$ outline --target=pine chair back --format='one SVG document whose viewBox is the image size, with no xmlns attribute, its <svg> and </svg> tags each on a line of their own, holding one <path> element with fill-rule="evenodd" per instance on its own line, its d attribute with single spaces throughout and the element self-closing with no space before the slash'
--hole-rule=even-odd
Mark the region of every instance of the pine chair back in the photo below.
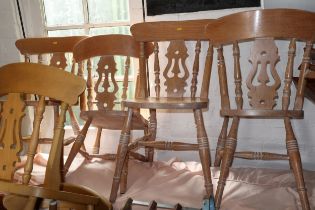
<svg viewBox="0 0 315 210">
<path fill-rule="evenodd" d="M 314 13 L 296 10 L 271 9 L 273 10 L 264 10 L 250 11 L 224 17 L 208 27 L 208 35 L 218 47 L 218 66 L 221 96 L 221 105 L 222 109 L 221 114 L 225 116 L 256 117 L 277 117 L 275 118 L 290 117 L 299 118 L 303 117 L 302 109 L 303 105 L 304 79 L 309 67 L 309 59 L 314 37 L 314 28 L 312 24 Z M 300 74 L 301 79 L 294 97 L 294 106 L 290 108 L 292 76 L 295 69 L 294 62 L 297 41 L 304 41 L 306 49 L 303 58 Z M 233 49 L 234 68 L 231 72 L 234 76 L 235 90 L 235 101 L 236 107 L 232 108 L 232 103 L 229 96 L 227 74 L 231 74 L 226 69 L 222 46 L 231 45 Z M 248 70 L 242 72 L 240 61 L 240 51 L 239 44 L 245 42 L 253 41 L 248 59 L 251 66 Z M 280 58 L 277 45 L 275 40 L 289 40 L 290 42 L 287 47 L 287 57 Z M 245 110 L 243 106 L 245 99 L 243 92 L 249 92 L 247 94 L 250 110 Z M 281 59 L 286 59 L 286 68 L 282 70 L 277 65 Z M 278 108 L 276 104 L 282 104 Z M 285 75 L 280 75 L 282 71 Z M 243 89 L 247 87 L 247 91 Z M 247 74 L 242 75 L 243 72 Z"/>
<path fill-rule="evenodd" d="M 139 47 L 130 35 L 120 35 L 103 35 L 91 37 L 77 44 L 74 50 L 74 58 L 79 64 L 78 67 L 80 72 L 84 72 L 84 68 L 87 72 L 87 103 L 81 102 L 82 110 L 125 110 L 121 105 L 121 101 L 132 97 L 133 87 L 130 87 L 128 80 L 131 73 L 130 69 L 131 67 L 131 58 L 139 58 Z M 148 48 L 146 53 L 151 54 L 153 50 Z M 79 63 L 86 62 L 86 68 Z M 95 74 L 92 73 L 95 68 L 96 70 Z"/>
<path fill-rule="evenodd" d="M 177 98 L 182 98 L 187 96 L 192 98 L 199 97 L 206 99 L 208 98 L 208 92 L 210 81 L 212 58 L 212 46 L 210 42 L 207 42 L 208 39 L 203 31 L 206 23 L 212 22 L 209 20 L 199 20 L 197 21 L 181 21 L 180 23 L 175 21 L 143 23 L 136 24 L 131 27 L 131 32 L 134 37 L 140 44 L 141 55 L 140 56 L 140 86 L 149 88 L 146 78 L 147 78 L 147 71 L 146 59 L 144 56 L 145 43 L 154 42 L 153 68 L 154 74 L 154 96 L 160 98 L 162 92 L 166 91 L 166 97 Z M 148 97 L 148 93 L 145 88 L 140 88 L 137 93 L 137 97 Z M 201 53 L 207 56 L 202 58 L 205 59 L 205 66 L 199 66 L 200 55 L 201 51 L 207 51 L 207 53 Z M 190 41 L 194 42 L 194 53 L 190 55 L 188 43 Z M 161 54 L 159 49 L 160 45 L 165 47 L 168 43 L 167 51 L 165 55 Z M 198 78 L 202 80 L 200 93 L 197 95 L 197 88 Z M 164 66 L 160 65 L 161 61 L 165 60 L 166 58 L 167 62 Z M 187 66 L 188 61 L 193 65 Z M 203 45 L 202 41 L 207 41 Z M 204 71 L 199 71 L 199 69 L 204 69 Z"/>
</svg>

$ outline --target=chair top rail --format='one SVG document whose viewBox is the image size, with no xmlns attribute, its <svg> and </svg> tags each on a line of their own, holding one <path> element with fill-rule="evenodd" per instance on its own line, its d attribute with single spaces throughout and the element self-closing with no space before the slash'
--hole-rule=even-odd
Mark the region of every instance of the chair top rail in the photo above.
<svg viewBox="0 0 315 210">
<path fill-rule="evenodd" d="M 315 13 L 301 10 L 291 9 L 266 9 L 264 10 L 255 10 L 249 11 L 228 15 L 218 19 L 207 26 L 206 32 L 209 39 L 212 40 L 215 45 L 223 45 L 232 43 L 239 40 L 250 40 L 255 38 L 272 37 L 279 39 L 288 39 L 295 38 L 298 40 L 315 40 L 315 29 L 314 25 L 315 21 Z"/>
<path fill-rule="evenodd" d="M 178 21 L 172 21 L 150 22 L 140 23 L 136 24 L 131 27 L 131 32 L 137 41 L 147 42 L 154 41 L 158 41 L 181 40 L 209 40 L 205 32 L 205 28 L 207 24 L 211 24 L 215 21 L 212 19 L 202 19 L 200 20 Z"/>
<path fill-rule="evenodd" d="M 59 100 L 63 101 L 71 105 L 75 104 L 78 101 L 77 96 L 83 92 L 85 88 L 85 83 L 84 79 L 78 77 L 72 74 L 58 68 L 50 66 L 40 64 L 32 63 L 12 63 L 4 66 L 0 68 L 0 95 L 4 95 L 10 93 L 24 93 L 35 94 L 50 97 Z M 64 88 L 69 86 L 72 88 Z M 16 75 L 13 78 L 12 75 Z"/>
<path fill-rule="evenodd" d="M 80 41 L 81 40 L 87 38 L 87 36 L 71 36 L 67 37 L 49 37 L 29 38 L 21 39 L 17 40 L 15 44 L 16 46 L 19 50 L 21 54 L 30 54 L 28 55 L 39 54 L 51 53 L 62 52 L 72 52 L 74 45 Z"/>
<path fill-rule="evenodd" d="M 140 49 L 139 44 L 135 41 L 133 37 L 129 35 L 113 34 L 111 35 L 102 35 L 90 37 L 81 41 L 75 45 L 73 52 L 74 52 L 74 59 L 78 62 L 93 57 L 107 55 L 116 55 L 136 57 L 140 57 Z M 148 44 L 146 48 L 146 55 L 149 56 L 153 51 L 153 44 Z"/>
</svg>

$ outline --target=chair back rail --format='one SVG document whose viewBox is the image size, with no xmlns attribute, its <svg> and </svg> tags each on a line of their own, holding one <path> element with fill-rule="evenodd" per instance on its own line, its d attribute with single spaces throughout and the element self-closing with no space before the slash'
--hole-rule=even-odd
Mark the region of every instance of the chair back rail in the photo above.
<svg viewBox="0 0 315 210">
<path fill-rule="evenodd" d="M 87 74 L 87 99 L 86 104 L 82 104 L 83 107 L 87 106 L 87 110 L 93 110 L 95 103 L 98 110 L 106 109 L 112 111 L 117 103 L 117 94 L 120 94 L 121 101 L 127 99 L 128 83 L 128 79 L 130 68 L 130 57 L 138 58 L 140 54 L 139 46 L 132 36 L 126 35 L 101 35 L 88 38 L 78 43 L 74 48 L 74 58 L 76 62 L 83 62 L 87 60 L 86 64 Z M 120 89 L 117 82 L 117 76 L 116 74 L 118 70 L 115 56 L 124 57 L 123 71 L 122 87 Z M 96 70 L 97 74 L 97 80 L 94 85 L 93 78 L 93 70 L 92 61 L 97 61 L 97 66 Z M 152 53 L 153 49 L 152 45 L 147 44 L 145 55 L 149 55 Z M 83 72 L 84 66 L 79 64 L 79 72 Z M 99 57 L 98 61 L 94 59 L 95 57 Z M 121 109 L 123 109 L 122 105 Z"/>
<path fill-rule="evenodd" d="M 28 55 L 41 54 L 59 52 L 72 52 L 74 45 L 84 38 L 87 38 L 87 36 L 71 36 L 67 37 L 51 37 L 31 38 L 21 39 L 16 41 L 16 46 L 22 54 L 30 54 Z"/>
<path fill-rule="evenodd" d="M 301 10 L 291 9 L 269 9 L 267 10 L 254 10 L 225 16 L 212 23 L 207 27 L 208 35 L 215 45 L 222 44 L 220 45 L 232 44 L 236 41 L 241 40 L 248 40 L 261 37 L 273 37 L 276 39 L 285 39 L 296 38 L 303 41 L 310 40 L 314 40 L 314 33 L 309 33 L 315 30 L 313 26 L 314 21 L 314 13 Z M 227 33 L 227 27 L 230 32 L 233 31 L 233 33 Z M 242 24 L 246 21 L 247 24 Z"/>
<path fill-rule="evenodd" d="M 140 72 L 140 86 L 143 88 L 139 88 L 136 97 L 140 98 L 147 97 L 148 93 L 145 91 L 148 86 L 146 79 L 147 77 L 147 72 L 146 59 L 144 55 L 145 49 L 145 43 L 150 42 L 154 42 L 154 64 L 153 64 L 155 97 L 159 98 L 161 95 L 161 85 L 164 85 L 167 97 L 184 97 L 189 76 L 191 75 L 190 92 L 190 98 L 196 98 L 199 69 L 200 68 L 199 63 L 201 50 L 201 41 L 208 41 L 205 31 L 205 27 L 207 24 L 212 22 L 212 20 L 193 20 L 191 21 L 172 21 L 145 23 L 139 23 L 132 26 L 131 29 L 132 34 L 136 40 L 140 42 L 140 60 L 139 64 Z M 201 92 L 200 97 L 204 98 L 208 98 L 208 92 L 212 61 L 213 51 L 211 41 L 208 45 L 205 67 L 203 81 L 201 87 Z M 187 60 L 189 56 L 188 49 L 186 41 L 195 41 L 195 53 L 193 56 L 193 63 L 190 69 L 187 65 Z M 160 43 L 165 42 L 170 41 L 165 55 L 167 60 L 166 68 L 162 68 L 160 64 L 160 60 L 162 56 L 160 52 Z M 161 84 L 160 74 L 164 76 L 165 83 Z"/>
<path fill-rule="evenodd" d="M 220 85 L 222 115 L 229 113 L 231 117 L 231 106 L 228 89 L 227 74 L 223 50 L 223 46 L 232 45 L 233 53 L 234 72 L 235 94 L 235 101 L 236 107 L 234 113 L 242 113 L 242 117 L 247 116 L 243 109 L 244 102 L 242 84 L 242 74 L 240 62 L 240 52 L 239 43 L 248 42 L 253 42 L 248 60 L 252 66 L 246 78 L 245 83 L 247 88 L 249 104 L 252 110 L 248 111 L 248 116 L 255 114 L 253 110 L 257 110 L 257 115 L 268 116 L 268 111 L 262 112 L 258 110 L 273 110 L 276 106 L 278 97 L 278 89 L 282 87 L 281 109 L 283 111 L 289 110 L 291 92 L 291 88 L 294 66 L 294 62 L 296 50 L 296 42 L 301 41 L 305 42 L 305 52 L 303 56 L 300 74 L 300 78 L 295 97 L 294 108 L 295 114 L 290 114 L 291 117 L 295 115 L 302 117 L 303 97 L 304 88 L 305 84 L 304 79 L 308 71 L 310 59 L 309 58 L 311 49 L 315 39 L 315 29 L 313 25 L 315 18 L 314 13 L 299 10 L 287 9 L 273 9 L 269 10 L 260 10 L 244 12 L 222 17 L 207 27 L 208 38 L 211 39 L 218 48 L 218 69 Z M 281 87 L 281 78 L 277 69 L 277 65 L 280 61 L 280 57 L 275 40 L 289 40 L 287 63 L 284 73 L 283 85 Z M 286 116 L 283 112 L 279 113 L 279 117 Z M 276 113 L 272 112 L 269 116 L 275 117 Z"/>
<path fill-rule="evenodd" d="M 19 50 L 21 54 L 25 55 L 25 61 L 30 63 L 30 55 L 38 55 L 38 63 L 43 63 L 43 54 L 51 54 L 49 61 L 49 65 L 51 65 L 63 69 L 67 68 L 67 59 L 65 55 L 67 53 L 72 52 L 74 45 L 87 36 L 72 36 L 68 37 L 50 37 L 32 38 L 20 39 L 15 42 L 16 46 Z"/>
<path fill-rule="evenodd" d="M 16 63 L 12 64 L 6 65 L 1 68 L 1 77 L 2 81 L 0 85 L 0 95 L 10 92 L 17 93 L 17 92 L 26 93 L 35 93 L 35 94 L 47 96 L 52 98 L 59 99 L 71 105 L 77 103 L 77 97 L 76 93 L 85 90 L 81 87 L 84 83 L 83 79 L 78 83 L 76 77 L 64 71 L 51 66 L 34 64 L 34 63 Z M 69 85 L 73 88 L 68 88 L 64 89 Z M 53 72 L 55 71 L 59 72 L 56 74 Z"/>
</svg>

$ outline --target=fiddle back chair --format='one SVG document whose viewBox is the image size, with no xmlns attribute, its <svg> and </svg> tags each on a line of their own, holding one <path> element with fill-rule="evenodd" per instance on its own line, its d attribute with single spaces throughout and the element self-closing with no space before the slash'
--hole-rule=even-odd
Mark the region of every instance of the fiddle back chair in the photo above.
<svg viewBox="0 0 315 210">
<path fill-rule="evenodd" d="M 82 64 L 86 63 L 87 79 L 87 96 L 85 101 L 80 101 L 82 108 L 80 115 L 81 118 L 86 121 L 85 124 L 72 147 L 64 168 L 66 174 L 71 164 L 78 152 L 88 159 L 95 158 L 100 158 L 108 160 L 115 160 L 116 154 L 99 154 L 100 141 L 102 129 L 121 130 L 127 113 L 121 103 L 121 100 L 126 100 L 128 95 L 128 90 L 134 87 L 128 87 L 128 79 L 130 68 L 131 58 L 139 58 L 139 47 L 131 35 L 120 35 L 103 35 L 91 37 L 83 40 L 76 45 L 74 49 L 74 59 L 79 63 L 78 67 L 82 69 Z M 90 125 L 97 127 L 98 129 L 94 147 L 98 151 L 93 151 L 94 154 L 89 154 L 85 151 L 80 150 L 86 137 Z M 133 113 L 134 119 L 132 122 L 132 130 L 142 130 L 147 134 L 148 124 L 147 120 L 141 116 L 139 111 Z M 91 61 L 97 62 L 97 80 L 94 86 L 92 73 L 93 67 Z M 145 161 L 148 159 L 137 153 L 130 152 L 134 157 L 141 160 Z M 153 45 L 149 44 L 147 48 L 146 54 L 150 55 L 153 51 Z M 118 71 L 123 75 L 122 81 L 117 80 L 120 75 Z M 123 85 L 119 86 L 119 81 Z"/>
<path fill-rule="evenodd" d="M 121 171 L 128 165 L 129 151 L 134 148 L 141 147 L 147 147 L 147 154 L 149 161 L 153 161 L 154 149 L 164 150 L 185 151 L 198 151 L 202 165 L 205 182 L 206 194 L 208 198 L 212 195 L 213 189 L 211 181 L 210 166 L 211 162 L 210 157 L 210 150 L 207 136 L 204 125 L 202 111 L 208 107 L 208 93 L 212 61 L 212 44 L 208 42 L 204 32 L 205 26 L 212 20 L 200 20 L 196 21 L 158 22 L 136 24 L 131 27 L 131 31 L 134 38 L 139 42 L 140 50 L 140 58 L 139 63 L 140 73 L 139 86 L 142 88 L 137 88 L 136 99 L 123 101 L 124 106 L 128 108 L 128 114 L 120 137 L 120 141 L 117 154 L 118 154 L 111 192 L 110 201 L 115 202 L 120 181 L 125 180 L 120 184 L 126 188 L 127 174 Z M 197 138 L 198 144 L 193 144 L 178 142 L 156 141 L 157 125 L 156 109 L 177 110 L 192 110 L 194 115 L 195 122 L 197 129 Z M 134 118 L 132 112 L 138 109 L 149 109 L 149 133 L 129 144 L 131 123 Z M 154 42 L 154 53 L 152 56 L 154 60 L 154 81 L 155 97 L 149 97 L 149 87 L 147 83 L 147 68 L 146 63 L 147 59 L 144 56 L 145 45 L 150 42 Z M 195 46 L 194 53 L 190 55 L 193 60 L 192 66 L 187 65 L 186 60 L 189 56 L 189 52 L 186 43 L 190 43 Z M 159 45 L 169 44 L 167 50 L 166 57 L 159 52 Z M 198 95 L 197 86 L 198 74 L 203 74 L 200 95 Z M 204 70 L 199 71 L 200 52 L 205 58 Z M 165 67 L 160 66 L 160 59 L 164 59 L 168 61 Z M 164 86 L 161 83 L 160 72 L 164 77 L 165 81 Z M 185 93 L 189 87 L 190 91 L 189 96 L 186 97 Z M 201 50 L 202 41 L 205 41 L 205 47 Z M 165 93 L 164 98 L 162 93 Z M 189 86 L 189 79 L 191 82 Z"/>
<path fill-rule="evenodd" d="M 71 68 L 71 73 L 75 74 L 74 62 L 68 59 L 72 59 L 68 55 L 72 54 L 73 48 L 76 43 L 83 39 L 87 38 L 87 36 L 72 36 L 68 37 L 52 37 L 30 38 L 21 39 L 17 40 L 15 44 L 18 49 L 23 56 L 24 54 L 25 62 L 30 62 L 43 64 L 48 63 L 48 65 L 56 67 L 65 70 L 68 68 Z M 75 135 L 78 135 L 80 130 L 79 124 L 71 106 L 68 111 L 72 128 Z M 51 99 L 46 101 L 47 105 L 53 106 L 54 112 L 54 121 L 56 124 L 59 113 L 59 105 L 58 101 Z M 35 106 L 37 102 L 36 100 L 29 100 L 26 105 Z M 65 140 L 65 144 L 69 144 L 74 141 L 75 137 L 70 137 L 69 139 Z M 52 140 L 43 138 L 40 143 L 46 143 L 50 144 Z M 77 72 L 78 75 L 82 77 L 82 72 Z M 84 95 L 79 97 L 84 98 Z"/>
<path fill-rule="evenodd" d="M 7 210 L 17 210 L 17 209 L 30 210 L 37 209 L 45 207 L 37 203 L 45 204 L 42 199 L 50 199 L 49 209 L 57 209 L 57 207 L 68 207 L 65 209 L 111 209 L 111 205 L 101 197 L 99 197 L 92 191 L 82 187 L 62 183 L 61 168 L 61 157 L 63 146 L 65 114 L 68 106 L 76 103 L 80 94 L 85 90 L 85 80 L 57 68 L 39 64 L 29 63 L 16 63 L 9 64 L 0 68 L 0 95 L 7 95 L 7 99 L 3 104 L 1 111 L 0 136 L 0 143 L 1 147 L 0 154 L 0 191 L 6 193 L 3 202 Z M 60 101 L 60 112 L 54 132 L 52 144 L 46 169 L 44 181 L 43 185 L 35 186 L 29 185 L 33 168 L 33 161 L 39 141 L 40 126 L 46 106 L 45 101 L 45 97 L 50 97 Z M 13 178 L 14 173 L 16 170 L 15 164 L 21 160 L 19 154 L 23 149 L 21 130 L 21 123 L 24 116 L 26 104 L 22 94 L 37 94 L 39 98 L 36 108 L 34 123 L 30 123 L 33 128 L 29 148 L 28 146 L 27 158 L 21 183 L 17 183 Z M 62 202 L 55 202 L 58 200 Z"/>
<path fill-rule="evenodd" d="M 315 34 L 314 21 L 315 23 L 315 14 L 310 12 L 288 9 L 272 9 L 270 10 L 260 10 L 243 12 L 230 15 L 218 19 L 213 24 L 209 24 L 207 28 L 208 38 L 212 40 L 217 49 L 218 55 L 218 70 L 220 86 L 221 102 L 221 115 L 224 119 L 221 133 L 218 140 L 215 164 L 215 166 L 221 166 L 221 171 L 215 198 L 217 210 L 220 208 L 224 187 L 234 157 L 249 159 L 272 160 L 289 160 L 294 175 L 303 210 L 310 209 L 309 203 L 303 177 L 302 166 L 298 144 L 291 125 L 291 119 L 299 119 L 303 118 L 303 108 L 305 77 L 309 73 L 310 51 L 314 42 Z M 283 119 L 285 129 L 287 154 L 279 154 L 263 152 L 236 152 L 238 128 L 240 120 L 246 118 Z M 295 96 L 291 95 L 291 88 L 296 48 L 296 41 L 301 41 L 306 43 L 306 48 L 303 58 L 301 71 L 299 72 L 300 78 Z M 227 75 L 225 61 L 223 51 L 223 46 L 232 45 L 233 51 L 234 72 L 235 94 L 235 105 L 233 106 L 232 100 L 229 96 L 228 85 L 233 83 L 227 81 Z M 251 65 L 245 80 L 247 90 L 242 87 L 242 79 L 243 77 L 240 62 L 240 52 L 239 43 L 249 42 L 252 43 L 249 58 L 248 58 Z M 279 65 L 280 57 L 275 40 L 290 40 L 288 47 L 288 56 L 282 56 L 287 59 L 287 63 L 282 80 L 279 74 Z M 232 118 L 231 126 L 228 133 L 228 120 Z M 248 99 L 242 96 L 244 91 L 248 91 Z M 281 86 L 283 96 L 279 97 L 278 93 Z M 248 104 L 243 103 L 248 100 Z M 294 101 L 290 99 L 294 97 Z M 246 106 L 250 108 L 243 108 Z M 278 107 L 275 106 L 279 103 Z"/>
</svg>

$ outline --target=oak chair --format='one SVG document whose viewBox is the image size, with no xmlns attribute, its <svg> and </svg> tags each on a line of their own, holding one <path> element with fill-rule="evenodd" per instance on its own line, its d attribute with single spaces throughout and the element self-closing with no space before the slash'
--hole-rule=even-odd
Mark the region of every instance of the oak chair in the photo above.
<svg viewBox="0 0 315 210">
<path fill-rule="evenodd" d="M 218 57 L 218 69 L 221 99 L 221 115 L 224 119 L 222 129 L 218 141 L 215 162 L 215 166 L 221 166 L 221 171 L 215 198 L 217 210 L 220 208 L 224 187 L 234 157 L 248 159 L 271 160 L 289 160 L 294 175 L 303 210 L 310 209 L 308 198 L 304 182 L 302 166 L 298 144 L 291 125 L 291 119 L 303 119 L 303 101 L 305 82 L 305 78 L 309 72 L 310 53 L 315 37 L 315 14 L 310 12 L 288 9 L 266 9 L 237 13 L 220 18 L 215 22 L 207 27 L 208 38 L 212 40 L 217 47 Z M 277 154 L 265 152 L 236 152 L 238 128 L 240 120 L 246 118 L 283 119 L 285 129 L 287 154 Z M 302 61 L 302 67 L 299 74 L 300 78 L 295 95 L 291 95 L 291 89 L 297 41 L 305 42 L 306 49 Z M 287 56 L 283 56 L 287 64 L 281 78 L 279 74 L 281 68 L 278 64 L 280 60 L 276 40 L 289 40 Z M 239 43 L 247 43 L 252 44 L 248 60 L 251 67 L 243 70 L 240 64 L 240 50 Z M 232 46 L 234 69 L 227 71 L 223 52 L 223 46 Z M 234 73 L 235 106 L 229 96 L 228 84 L 232 84 L 226 76 Z M 232 119 L 231 126 L 228 133 L 228 119 Z M 248 98 L 243 97 L 243 92 L 247 93 Z M 242 78 L 246 78 L 244 87 Z M 282 96 L 278 94 L 282 87 Z"/>
<path fill-rule="evenodd" d="M 24 54 L 25 62 L 29 62 L 45 64 L 59 68 L 65 70 L 68 68 L 71 69 L 71 73 L 81 76 L 80 72 L 75 73 L 74 63 L 71 59 L 71 56 L 74 45 L 83 39 L 87 38 L 87 36 L 71 36 L 69 37 L 51 37 L 29 38 L 21 39 L 17 40 L 15 44 L 18 49 L 23 56 Z M 68 111 L 72 128 L 75 135 L 79 135 L 78 134 L 80 130 L 79 124 L 71 106 Z M 46 100 L 46 105 L 53 106 L 54 112 L 54 121 L 56 124 L 59 113 L 59 102 L 53 99 Z M 27 105 L 32 106 L 36 106 L 37 100 L 27 100 Z M 40 142 L 51 144 L 51 139 L 46 138 L 42 138 Z M 75 137 L 71 137 L 65 140 L 65 144 L 68 144 L 74 141 Z"/>
<path fill-rule="evenodd" d="M 107 201 L 90 190 L 86 188 L 64 183 L 62 182 L 61 167 L 64 132 L 64 128 L 65 116 L 68 106 L 76 103 L 79 95 L 85 90 L 85 81 L 78 77 L 57 68 L 41 64 L 27 63 L 16 63 L 9 64 L 0 68 L 0 96 L 6 95 L 7 99 L 3 104 L 1 111 L 0 134 L 0 143 L 1 147 L 0 154 L 0 191 L 6 194 L 3 200 L 4 206 L 9 210 L 16 210 L 18 209 L 31 210 L 49 207 L 50 210 L 59 208 L 62 209 L 111 209 L 111 205 Z M 53 139 L 45 174 L 44 183 L 39 186 L 29 185 L 33 168 L 33 161 L 39 141 L 40 126 L 46 106 L 45 97 L 53 98 L 60 101 L 60 113 L 54 131 Z M 27 154 L 27 158 L 21 184 L 13 180 L 13 175 L 16 170 L 15 164 L 21 160 L 19 154 L 23 149 L 21 130 L 21 123 L 24 116 L 26 104 L 22 94 L 36 94 L 39 98 L 36 108 L 34 123 L 29 124 L 33 129 Z"/>
<path fill-rule="evenodd" d="M 78 43 L 73 50 L 75 61 L 79 63 L 78 67 L 80 72 L 84 72 L 84 63 L 86 64 L 87 80 L 87 87 L 86 100 L 81 100 L 79 105 L 83 108 L 79 116 L 86 121 L 80 133 L 77 137 L 72 147 L 64 168 L 66 174 L 78 151 L 88 159 L 97 157 L 108 160 L 115 160 L 116 154 L 99 154 L 99 150 L 101 138 L 102 129 L 121 130 L 127 113 L 121 101 L 127 99 L 133 87 L 128 85 L 128 76 L 130 75 L 131 59 L 135 59 L 139 58 L 139 47 L 131 35 L 101 35 L 87 38 Z M 86 151 L 80 150 L 90 126 L 97 126 L 97 134 L 94 146 L 93 154 L 88 154 Z M 132 130 L 142 130 L 147 134 L 148 124 L 147 120 L 141 116 L 139 111 L 133 112 L 134 118 L 132 122 Z M 147 157 L 131 151 L 131 155 L 138 159 L 146 161 Z M 93 77 L 93 67 L 91 61 L 96 61 L 97 82 Z M 149 44 L 146 49 L 146 54 L 149 55 L 153 52 L 153 45 Z M 119 76 L 122 76 L 121 80 L 118 82 Z"/>
<path fill-rule="evenodd" d="M 131 32 L 135 40 L 139 42 L 140 50 L 140 58 L 139 62 L 140 74 L 139 86 L 142 88 L 137 88 L 136 99 L 123 101 L 124 106 L 128 109 L 128 114 L 120 137 L 120 141 L 117 154 L 116 167 L 111 191 L 110 200 L 112 203 L 116 200 L 119 184 L 122 179 L 121 188 L 126 190 L 127 174 L 123 170 L 128 164 L 129 154 L 132 149 L 140 147 L 147 147 L 147 154 L 149 161 L 153 161 L 154 149 L 164 150 L 187 151 L 195 150 L 199 152 L 205 180 L 206 193 L 208 198 L 213 193 L 210 170 L 210 152 L 208 140 L 204 125 L 202 110 L 208 108 L 208 93 L 212 61 L 212 55 L 213 51 L 211 43 L 207 41 L 204 31 L 205 27 L 212 20 L 199 20 L 197 21 L 158 22 L 134 24 L 131 28 Z M 156 109 L 179 110 L 192 110 L 197 130 L 197 138 L 198 144 L 191 144 L 179 142 L 156 141 L 157 126 Z M 149 133 L 131 143 L 130 138 L 131 123 L 134 119 L 133 112 L 138 109 L 148 109 L 150 114 L 149 121 Z M 149 70 L 154 73 L 154 83 L 155 97 L 149 97 L 149 86 L 147 82 L 148 78 L 146 62 L 147 60 L 144 56 L 145 45 L 150 42 L 154 42 L 154 53 L 151 57 L 154 59 L 154 68 Z M 160 53 L 159 44 L 168 44 L 167 52 L 164 58 L 164 54 Z M 194 45 L 193 54 L 189 54 L 187 42 Z M 199 72 L 199 61 L 202 54 L 206 62 L 200 65 L 202 69 Z M 197 92 L 197 83 L 199 75 L 203 80 Z M 166 66 L 159 66 L 162 59 L 167 60 Z M 193 59 L 193 63 L 188 64 L 186 60 L 189 56 Z M 164 77 L 165 82 L 161 84 L 160 72 Z"/>
</svg>

